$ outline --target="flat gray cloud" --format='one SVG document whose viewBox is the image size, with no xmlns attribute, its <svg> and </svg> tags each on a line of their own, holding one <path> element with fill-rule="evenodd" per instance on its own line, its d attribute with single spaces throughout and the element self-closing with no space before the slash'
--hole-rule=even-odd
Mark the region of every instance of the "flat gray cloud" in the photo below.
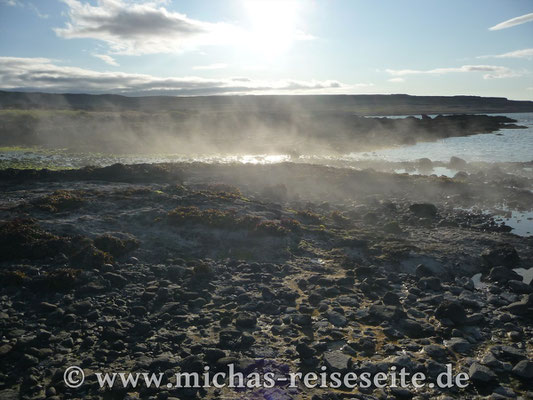
<svg viewBox="0 0 533 400">
<path fill-rule="evenodd" d="M 533 21 L 533 13 L 529 13 L 524 15 L 507 20 L 500 23 L 489 28 L 489 30 L 493 31 L 498 30 L 505 29 L 522 24 Z"/>
<path fill-rule="evenodd" d="M 55 29 L 56 34 L 66 39 L 81 38 L 88 38 L 100 40 L 106 42 L 113 52 L 123 54 L 147 54 L 176 52 L 202 45 L 211 45 L 227 43 L 239 37 L 240 30 L 236 27 L 226 23 L 209 23 L 189 18 L 183 14 L 168 11 L 158 2 L 148 2 L 138 3 L 125 0 L 100 0 L 94 5 L 77 0 L 62 0 L 68 7 L 68 14 L 69 20 L 65 27 Z"/>
<path fill-rule="evenodd" d="M 75 67 L 56 65 L 52 60 L 44 58 L 30 58 L 0 57 L 0 88 L 8 90 L 34 90 L 52 92 L 139 94 L 155 94 L 180 95 L 188 96 L 192 95 L 241 94 L 267 94 L 282 93 L 286 94 L 309 93 L 351 93 L 358 88 L 369 86 L 372 84 L 365 84 L 347 85 L 334 80 L 328 80 L 320 81 L 316 80 L 306 81 L 289 79 L 272 81 L 255 80 L 244 77 L 217 79 L 209 79 L 198 77 L 175 77 L 163 78 L 145 74 L 136 74 L 120 72 L 101 72 Z"/>
<path fill-rule="evenodd" d="M 501 66 L 483 65 L 465 65 L 460 67 L 438 68 L 427 70 L 419 70 L 405 69 L 401 70 L 391 69 L 387 69 L 386 72 L 393 76 L 420 75 L 422 74 L 439 75 L 451 73 L 479 72 L 483 72 L 483 79 L 496 79 L 514 77 L 521 75 L 519 73 L 509 68 Z"/>
</svg>

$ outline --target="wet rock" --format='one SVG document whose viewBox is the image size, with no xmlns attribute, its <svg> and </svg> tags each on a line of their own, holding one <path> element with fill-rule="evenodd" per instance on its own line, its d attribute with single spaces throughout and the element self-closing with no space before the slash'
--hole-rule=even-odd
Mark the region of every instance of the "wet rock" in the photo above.
<svg viewBox="0 0 533 400">
<path fill-rule="evenodd" d="M 492 248 L 488 248 L 484 250 L 481 254 L 482 259 L 488 266 L 493 267 L 498 266 L 502 266 L 510 268 L 516 267 L 520 263 L 520 258 L 516 250 L 512 245 L 508 244 L 501 244 Z"/>
<path fill-rule="evenodd" d="M 417 203 L 410 205 L 409 210 L 416 216 L 420 218 L 435 218 L 437 214 L 437 208 L 434 204 L 426 203 Z"/>
</svg>

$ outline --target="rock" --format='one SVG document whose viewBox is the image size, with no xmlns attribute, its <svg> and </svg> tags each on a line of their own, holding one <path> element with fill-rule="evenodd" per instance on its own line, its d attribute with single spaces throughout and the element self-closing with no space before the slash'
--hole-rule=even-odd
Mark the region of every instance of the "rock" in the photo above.
<svg viewBox="0 0 533 400">
<path fill-rule="evenodd" d="M 2 389 L 4 390 L 0 390 L 0 399 L 5 400 L 18 400 L 20 397 L 18 392 L 12 389 Z"/>
<path fill-rule="evenodd" d="M 396 306 L 400 305 L 400 299 L 398 295 L 396 293 L 389 291 L 383 296 L 382 300 L 385 305 L 391 305 Z"/>
<path fill-rule="evenodd" d="M 469 376 L 472 381 L 480 383 L 486 383 L 491 381 L 495 381 L 497 377 L 489 368 L 478 363 L 474 362 L 469 369 Z"/>
<path fill-rule="evenodd" d="M 296 314 L 292 316 L 292 322 L 297 325 L 300 326 L 309 326 L 312 324 L 312 320 L 311 315 L 305 314 Z"/>
<path fill-rule="evenodd" d="M 500 244 L 493 248 L 489 248 L 484 250 L 481 254 L 482 259 L 488 266 L 493 267 L 498 266 L 502 266 L 510 268 L 516 267 L 520 263 L 520 258 L 516 250 L 512 245 L 508 244 Z"/>
<path fill-rule="evenodd" d="M 490 351 L 498 360 L 514 362 L 520 361 L 526 358 L 526 356 L 523 351 L 514 347 L 506 345 L 496 345 L 491 348 Z"/>
<path fill-rule="evenodd" d="M 40 305 L 39 304 L 41 310 L 46 313 L 50 313 L 57 310 L 57 305 L 46 302 L 41 302 Z"/>
<path fill-rule="evenodd" d="M 420 169 L 425 170 L 429 170 L 433 169 L 433 165 L 432 161 L 428 158 L 421 158 L 417 160 L 417 164 Z M 426 115 L 422 115 L 423 120 L 424 118 L 425 117 L 431 119 L 431 118 Z"/>
<path fill-rule="evenodd" d="M 448 352 L 446 348 L 442 346 L 434 344 L 430 344 L 432 345 L 427 345 L 423 347 L 423 351 L 430 357 L 436 360 L 444 360 L 448 357 Z"/>
<path fill-rule="evenodd" d="M 2 357 L 6 355 L 12 350 L 12 346 L 8 344 L 5 344 L 0 346 L 0 357 Z"/>
<path fill-rule="evenodd" d="M 395 221 L 391 221 L 383 225 L 383 228 L 384 232 L 394 234 L 399 234 L 403 233 L 403 231 L 399 224 Z"/>
<path fill-rule="evenodd" d="M 422 338 L 431 336 L 434 334 L 434 330 L 430 325 L 425 323 L 423 324 L 417 321 L 412 319 L 407 318 L 399 321 L 399 323 L 395 326 L 409 338 Z"/>
<path fill-rule="evenodd" d="M 466 168 L 467 166 L 467 162 L 463 159 L 458 157 L 452 156 L 450 159 L 449 164 L 449 168 L 457 170 L 462 170 Z"/>
<path fill-rule="evenodd" d="M 512 372 L 517 376 L 524 379 L 532 379 L 533 377 L 533 362 L 529 360 L 524 360 L 520 361 L 513 367 Z"/>
<path fill-rule="evenodd" d="M 435 317 L 440 320 L 448 319 L 456 325 L 464 325 L 467 321 L 467 316 L 465 311 L 462 305 L 455 301 L 445 301 L 439 305 L 435 311 Z"/>
<path fill-rule="evenodd" d="M 95 247 L 102 251 L 110 254 L 115 257 L 119 257 L 138 248 L 139 246 L 139 241 L 127 234 L 127 238 L 124 234 L 120 234 L 125 238 L 121 238 L 108 234 L 104 234 L 94 239 L 94 243 Z"/>
<path fill-rule="evenodd" d="M 218 361 L 220 359 L 226 356 L 226 353 L 222 350 L 214 348 L 209 348 L 204 350 L 205 360 L 209 363 L 214 363 Z"/>
<path fill-rule="evenodd" d="M 103 277 L 107 280 L 114 286 L 121 288 L 125 286 L 128 282 L 126 278 L 119 274 L 111 272 L 107 272 L 103 274 Z"/>
<path fill-rule="evenodd" d="M 151 359 L 149 364 L 150 368 L 154 370 L 160 368 L 163 370 L 168 369 L 174 367 L 178 365 L 178 359 L 174 357 L 172 353 L 168 352 L 159 355 L 158 357 Z"/>
<path fill-rule="evenodd" d="M 236 318 L 235 325 L 238 327 L 244 329 L 250 329 L 255 327 L 256 325 L 256 317 L 252 315 L 246 314 L 241 314 Z"/>
<path fill-rule="evenodd" d="M 502 311 L 506 311 L 514 315 L 532 315 L 533 303 L 533 293 L 523 297 L 520 301 L 512 303 L 504 307 L 502 307 Z"/>
<path fill-rule="evenodd" d="M 313 349 L 308 345 L 305 343 L 301 342 L 296 345 L 296 350 L 302 360 L 308 359 L 312 358 L 315 354 L 315 350 Z"/>
<path fill-rule="evenodd" d="M 449 340 L 445 341 L 444 345 L 453 351 L 458 353 L 465 354 L 469 352 L 471 348 L 471 344 L 469 342 L 462 338 L 456 337 L 454 337 Z"/>
<path fill-rule="evenodd" d="M 323 358 L 325 364 L 328 368 L 328 370 L 332 372 L 337 371 L 347 371 L 351 366 L 352 362 L 351 357 L 347 355 L 340 351 L 336 350 L 337 351 L 331 351 L 324 353 Z"/>
<path fill-rule="evenodd" d="M 372 304 L 363 314 L 361 319 L 365 322 L 369 324 L 380 324 L 385 321 L 391 322 L 396 321 L 406 316 L 405 312 L 398 307 L 392 306 L 387 306 L 376 304 Z"/>
<path fill-rule="evenodd" d="M 392 387 L 390 391 L 394 398 L 400 400 L 409 400 L 411 399 L 415 396 L 412 392 L 405 388 L 397 387 Z"/>
<path fill-rule="evenodd" d="M 416 216 L 420 218 L 435 218 L 437 214 L 437 208 L 435 205 L 428 203 L 417 203 L 410 205 L 409 210 Z"/>
<path fill-rule="evenodd" d="M 419 280 L 419 281 L 417 285 L 419 289 L 423 290 L 427 290 L 427 289 L 435 291 L 439 291 L 442 289 L 441 285 L 441 280 L 436 277 L 424 277 Z"/>
<path fill-rule="evenodd" d="M 487 278 L 490 282 L 498 282 L 503 283 L 507 282 L 511 280 L 519 280 L 521 279 L 520 275 L 513 270 L 503 266 L 492 267 Z"/>
<path fill-rule="evenodd" d="M 430 277 L 434 275 L 431 269 L 422 264 L 418 264 L 415 270 L 415 275 L 420 278 L 425 277 Z"/>
<path fill-rule="evenodd" d="M 332 324 L 337 327 L 343 327 L 347 325 L 347 318 L 338 312 L 334 311 L 328 311 L 326 314 L 328 321 Z"/>
<path fill-rule="evenodd" d="M 528 294 L 533 292 L 533 287 L 519 280 L 511 280 L 507 282 L 507 284 L 511 290 L 515 293 L 520 294 Z"/>
</svg>

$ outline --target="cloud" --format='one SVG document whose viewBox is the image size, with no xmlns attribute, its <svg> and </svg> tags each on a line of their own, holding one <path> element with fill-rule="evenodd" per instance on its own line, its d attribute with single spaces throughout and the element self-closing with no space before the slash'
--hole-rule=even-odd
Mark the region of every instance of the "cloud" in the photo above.
<svg viewBox="0 0 533 400">
<path fill-rule="evenodd" d="M 61 0 L 67 5 L 69 20 L 65 27 L 55 29 L 56 34 L 63 38 L 69 39 L 78 38 L 88 38 L 100 40 L 106 42 L 114 53 L 127 54 L 139 54 L 172 53 L 203 45 L 218 45 L 231 42 L 239 37 L 240 29 L 228 23 L 210 23 L 192 19 L 183 14 L 169 11 L 161 5 L 166 3 L 161 1 L 141 2 L 133 2 L 129 0 L 98 0 L 95 5 L 77 0 Z"/>
<path fill-rule="evenodd" d="M 334 80 L 319 81 L 315 80 L 307 81 L 286 79 L 273 81 L 255 80 L 244 77 L 217 79 L 210 79 L 198 77 L 157 77 L 150 75 L 119 72 L 101 72 L 75 67 L 56 65 L 52 60 L 44 58 L 30 58 L 0 57 L 0 87 L 9 90 L 31 90 L 63 93 L 67 92 L 82 93 L 111 93 L 136 95 L 141 94 L 147 95 L 156 94 L 193 96 L 191 95 L 242 94 L 279 94 L 328 93 L 353 93 L 357 88 L 366 87 L 372 84 L 365 84 L 347 85 Z"/>
<path fill-rule="evenodd" d="M 531 49 L 525 49 L 513 51 L 498 55 L 487 55 L 476 57 L 480 59 L 485 58 L 524 58 L 529 59 L 533 58 L 533 48 L 529 48 Z"/>
<path fill-rule="evenodd" d="M 104 54 L 91 54 L 95 57 L 100 59 L 106 63 L 113 66 L 119 66 L 119 65 L 114 58 L 108 55 Z"/>
<path fill-rule="evenodd" d="M 21 5 L 23 4 L 16 0 L 0 0 L 0 4 L 4 4 L 10 6 L 23 6 Z"/>
<path fill-rule="evenodd" d="M 27 8 L 37 15 L 40 19 L 45 19 L 49 17 L 49 15 L 41 13 L 39 9 L 34 4 L 30 2 L 26 2 L 22 0 L 0 0 L 0 4 L 4 4 L 8 6 L 17 7 L 23 7 Z"/>
<path fill-rule="evenodd" d="M 211 70 L 224 69 L 228 67 L 228 65 L 223 63 L 217 63 L 213 64 L 200 66 L 194 66 L 193 69 L 196 70 Z"/>
<path fill-rule="evenodd" d="M 529 13 L 524 15 L 507 20 L 489 28 L 492 31 L 504 29 L 508 28 L 522 24 L 533 21 L 533 13 Z"/>
<path fill-rule="evenodd" d="M 385 71 L 391 75 L 399 77 L 409 75 L 431 74 L 436 75 L 440 75 L 450 73 L 479 72 L 484 72 L 483 79 L 496 79 L 520 76 L 518 72 L 514 71 L 509 68 L 501 66 L 483 65 L 465 65 L 460 67 L 443 68 L 439 68 L 428 70 L 416 70 L 406 69 L 402 70 L 388 69 Z"/>
<path fill-rule="evenodd" d="M 405 81 L 405 79 L 400 77 L 398 77 L 394 78 L 388 79 L 389 82 L 398 83 L 406 82 Z"/>
</svg>

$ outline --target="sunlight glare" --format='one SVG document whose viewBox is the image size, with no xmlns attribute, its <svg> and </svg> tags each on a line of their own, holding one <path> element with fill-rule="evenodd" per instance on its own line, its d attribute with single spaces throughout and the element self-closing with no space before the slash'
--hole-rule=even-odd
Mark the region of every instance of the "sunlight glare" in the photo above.
<svg viewBox="0 0 533 400">
<path fill-rule="evenodd" d="M 298 36 L 299 32 L 297 28 L 298 17 L 301 10 L 301 3 L 297 0 L 243 0 L 244 7 L 251 24 L 251 33 L 248 43 L 252 48 L 268 57 L 275 57 L 287 51 Z"/>
</svg>

